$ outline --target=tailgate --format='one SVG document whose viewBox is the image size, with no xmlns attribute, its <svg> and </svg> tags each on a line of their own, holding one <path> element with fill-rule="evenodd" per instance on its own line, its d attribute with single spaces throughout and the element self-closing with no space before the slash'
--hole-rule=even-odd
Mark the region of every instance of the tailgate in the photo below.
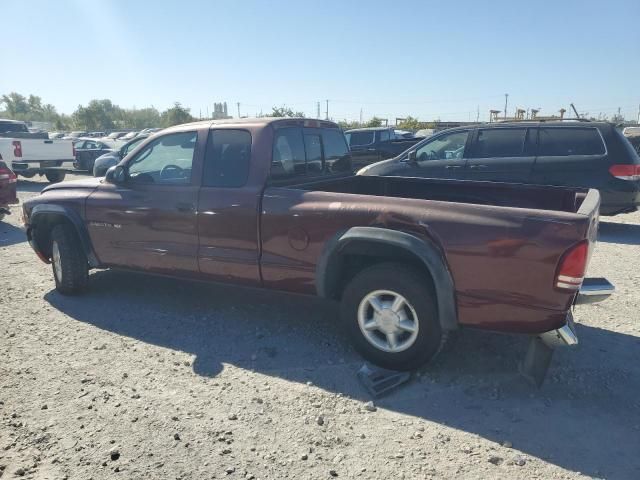
<svg viewBox="0 0 640 480">
<path fill-rule="evenodd" d="M 23 161 L 27 162 L 36 161 L 57 160 L 74 161 L 73 148 L 73 144 L 71 141 L 61 140 L 35 139 L 15 139 L 20 141 L 22 146 L 22 158 L 16 158 L 16 161 Z"/>
<path fill-rule="evenodd" d="M 599 216 L 600 198 L 599 192 L 595 189 L 589 189 L 586 196 L 579 207 L 577 213 L 586 217 L 588 222 L 588 226 L 586 238 L 590 244 L 590 249 L 589 247 L 590 255 L 593 250 L 593 245 L 596 243 L 597 239 Z"/>
</svg>

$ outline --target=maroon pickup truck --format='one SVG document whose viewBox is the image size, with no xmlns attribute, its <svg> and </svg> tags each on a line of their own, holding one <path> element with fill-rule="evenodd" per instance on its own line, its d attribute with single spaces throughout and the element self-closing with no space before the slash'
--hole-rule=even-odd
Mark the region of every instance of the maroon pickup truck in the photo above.
<svg viewBox="0 0 640 480">
<path fill-rule="evenodd" d="M 337 125 L 328 121 L 261 118 L 193 123 L 167 129 L 145 140 L 102 178 L 55 184 L 23 204 L 28 239 L 41 260 L 52 263 L 56 289 L 65 295 L 80 292 L 87 286 L 89 268 L 118 268 L 320 296 L 341 302 L 341 318 L 357 349 L 373 363 L 392 369 L 412 369 L 434 357 L 449 332 L 464 326 L 533 336 L 526 364 L 544 371 L 554 346 L 577 343 L 570 312 L 575 301 L 593 302 L 608 297 L 613 287 L 604 280 L 583 280 L 597 232 L 599 193 L 592 190 L 444 180 L 352 175 L 349 149 Z"/>
</svg>

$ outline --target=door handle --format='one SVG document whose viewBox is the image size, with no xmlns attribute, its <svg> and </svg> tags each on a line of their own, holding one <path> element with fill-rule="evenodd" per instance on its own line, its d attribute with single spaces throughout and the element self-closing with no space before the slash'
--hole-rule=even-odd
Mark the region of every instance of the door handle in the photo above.
<svg viewBox="0 0 640 480">
<path fill-rule="evenodd" d="M 471 170 L 472 169 L 475 169 L 488 168 L 488 165 L 484 165 L 480 164 L 481 165 L 470 165 Z"/>
<path fill-rule="evenodd" d="M 185 212 L 187 213 L 194 212 L 195 210 L 195 205 L 192 203 L 181 202 L 176 205 L 176 209 L 181 212 Z"/>
<path fill-rule="evenodd" d="M 447 169 L 451 169 L 462 168 L 462 165 L 446 165 L 445 168 Z"/>
</svg>

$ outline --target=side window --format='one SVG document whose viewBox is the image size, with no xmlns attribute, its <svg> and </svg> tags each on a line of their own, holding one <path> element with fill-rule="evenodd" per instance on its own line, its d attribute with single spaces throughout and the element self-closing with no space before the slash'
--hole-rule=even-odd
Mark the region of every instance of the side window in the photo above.
<svg viewBox="0 0 640 480">
<path fill-rule="evenodd" d="M 473 149 L 472 158 L 489 158 L 514 157 L 523 156 L 527 128 L 493 128 L 491 129 L 478 129 L 477 140 Z"/>
<path fill-rule="evenodd" d="M 601 137 L 597 129 L 593 128 L 561 127 L 541 127 L 539 130 L 539 143 L 538 156 L 560 156 L 583 155 L 601 155 L 605 153 L 605 148 Z"/>
<path fill-rule="evenodd" d="M 248 178 L 251 153 L 251 136 L 249 132 L 242 130 L 221 129 L 210 131 L 207 143 L 205 158 L 203 185 L 219 187 L 239 187 L 244 186 Z"/>
<path fill-rule="evenodd" d="M 305 150 L 302 129 L 297 127 L 291 128 L 284 128 L 276 130 L 273 148 L 271 171 L 271 177 L 275 179 L 292 177 L 306 174 L 305 157 Z"/>
<path fill-rule="evenodd" d="M 331 129 L 322 129 L 322 139 L 324 148 L 325 164 L 326 170 L 331 173 L 351 171 L 351 156 L 343 134 L 339 130 Z"/>
<path fill-rule="evenodd" d="M 83 149 L 86 142 L 84 141 L 78 141 L 73 144 L 75 149 Z"/>
<path fill-rule="evenodd" d="M 150 143 L 128 162 L 128 172 L 130 180 L 135 183 L 152 184 L 165 184 L 185 185 L 191 182 L 192 163 L 197 139 L 197 132 L 180 132 L 161 136 Z"/>
<path fill-rule="evenodd" d="M 132 151 L 141 143 L 144 138 L 140 138 L 140 139 L 132 141 L 132 142 L 124 146 L 122 150 L 122 155 L 123 157 L 127 155 L 128 153 Z"/>
<path fill-rule="evenodd" d="M 465 146 L 470 131 L 456 131 L 448 134 L 444 134 L 430 140 L 416 150 L 416 158 L 419 164 L 433 160 L 459 159 L 463 158 Z"/>
<path fill-rule="evenodd" d="M 389 130 L 382 130 L 384 131 L 380 131 L 380 137 L 379 141 L 382 142 L 391 140 L 390 139 L 390 135 Z"/>
</svg>

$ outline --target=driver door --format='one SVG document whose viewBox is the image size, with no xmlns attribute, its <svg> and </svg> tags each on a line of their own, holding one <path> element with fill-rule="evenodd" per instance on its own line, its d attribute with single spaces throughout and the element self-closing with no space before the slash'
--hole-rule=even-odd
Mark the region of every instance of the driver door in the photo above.
<svg viewBox="0 0 640 480">
<path fill-rule="evenodd" d="M 450 132 L 446 132 L 431 138 L 416 148 L 416 161 L 409 164 L 410 169 L 403 171 L 403 175 L 415 177 L 457 179 L 466 179 L 466 153 L 470 144 L 471 130 L 457 130 Z"/>
<path fill-rule="evenodd" d="M 186 130 L 171 133 L 155 138 L 140 149 L 126 164 L 124 178 L 116 184 L 103 181 L 87 200 L 86 213 L 88 231 L 100 264 L 174 274 L 198 274 L 197 254 L 198 242 L 196 209 L 200 181 L 202 142 L 206 140 L 206 131 Z"/>
</svg>

